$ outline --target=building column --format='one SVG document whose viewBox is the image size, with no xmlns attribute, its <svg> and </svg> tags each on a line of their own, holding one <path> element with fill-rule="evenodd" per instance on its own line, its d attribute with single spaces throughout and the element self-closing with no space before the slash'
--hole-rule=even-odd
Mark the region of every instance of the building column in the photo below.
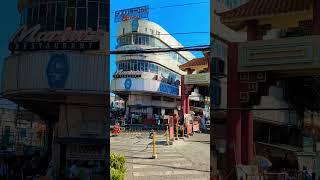
<svg viewBox="0 0 320 180">
<path fill-rule="evenodd" d="M 242 136 L 242 141 L 243 149 L 242 147 L 243 162 L 244 164 L 249 165 L 253 162 L 254 158 L 254 151 L 253 130 L 253 115 L 251 111 L 242 111 L 242 129 L 244 130 Z"/>
<path fill-rule="evenodd" d="M 314 0 L 313 3 L 313 34 L 316 35 L 320 35 L 320 1 L 318 0 Z"/>
<path fill-rule="evenodd" d="M 242 164 L 241 158 L 242 160 L 241 147 L 241 111 L 237 110 L 228 110 L 227 115 L 227 131 L 226 138 L 227 136 L 226 153 L 226 161 L 228 172 L 232 170 L 236 164 Z M 240 108 L 240 89 L 239 74 L 237 70 L 238 54 L 238 47 L 236 43 L 230 43 L 228 49 L 228 71 L 227 94 L 227 108 L 230 109 L 236 108 Z"/>
<path fill-rule="evenodd" d="M 189 94 L 187 94 L 186 97 L 186 103 L 185 110 L 186 114 L 189 114 L 190 112 L 190 105 Z"/>
<path fill-rule="evenodd" d="M 189 93 L 189 89 L 188 92 L 186 95 L 186 107 L 185 108 L 186 114 L 189 114 L 190 112 L 190 104 Z M 195 70 L 188 69 L 187 72 L 188 75 L 192 74 L 194 71 Z M 187 87 L 188 89 L 190 88 L 188 87 Z"/>
<path fill-rule="evenodd" d="M 181 103 L 180 101 L 181 105 L 181 116 L 183 117 L 186 112 L 185 109 L 186 96 L 185 93 L 186 89 L 186 85 L 184 83 L 184 75 L 182 75 L 181 78 Z"/>
</svg>

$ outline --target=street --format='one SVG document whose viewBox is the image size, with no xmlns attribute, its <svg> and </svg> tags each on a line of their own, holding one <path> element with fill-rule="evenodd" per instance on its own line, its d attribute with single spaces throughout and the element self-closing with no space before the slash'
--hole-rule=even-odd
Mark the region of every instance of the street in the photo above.
<svg viewBox="0 0 320 180">
<path fill-rule="evenodd" d="M 156 149 L 157 159 L 151 159 L 153 150 L 152 139 L 148 138 L 149 133 L 146 132 L 142 133 L 124 133 L 116 137 L 110 137 L 111 145 L 111 151 L 123 154 L 126 157 L 127 161 L 126 165 L 128 170 L 126 180 L 148 180 L 146 179 L 154 180 L 179 180 L 205 180 L 209 179 L 210 171 L 210 134 L 200 134 L 196 133 L 189 138 L 176 140 L 173 145 L 165 146 L 165 138 L 164 134 L 157 134 Z"/>
</svg>

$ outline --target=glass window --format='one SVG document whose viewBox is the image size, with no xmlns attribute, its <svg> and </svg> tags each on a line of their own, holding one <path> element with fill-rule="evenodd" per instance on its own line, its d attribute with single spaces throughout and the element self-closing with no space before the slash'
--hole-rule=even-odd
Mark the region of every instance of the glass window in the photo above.
<svg viewBox="0 0 320 180">
<path fill-rule="evenodd" d="M 69 27 L 74 28 L 75 24 L 75 8 L 68 8 L 67 11 L 66 23 L 66 27 Z"/>
<path fill-rule="evenodd" d="M 155 47 L 155 39 L 154 38 L 150 36 L 149 39 L 150 37 L 149 41 L 150 39 L 150 44 L 149 45 L 153 47 Z"/>
<path fill-rule="evenodd" d="M 142 37 L 140 36 L 138 36 L 138 44 L 141 45 L 142 43 Z"/>
<path fill-rule="evenodd" d="M 134 61 L 133 63 L 134 67 L 134 71 L 138 71 L 138 65 L 137 61 Z"/>
<path fill-rule="evenodd" d="M 87 13 L 86 8 L 77 8 L 77 22 L 76 20 L 77 24 L 76 29 L 79 30 L 85 30 L 86 28 L 86 16 L 87 18 L 86 13 Z"/>
<path fill-rule="evenodd" d="M 98 16 L 98 3 L 94 2 L 88 2 L 88 27 L 93 28 L 91 29 L 95 31 L 97 30 Z"/>
<path fill-rule="evenodd" d="M 33 17 L 32 13 L 33 9 L 32 8 L 28 8 L 27 11 L 27 24 L 31 24 L 32 22 L 32 17 Z"/>
<path fill-rule="evenodd" d="M 27 22 L 27 9 L 25 9 L 22 14 L 22 24 L 26 24 Z"/>
<path fill-rule="evenodd" d="M 68 7 L 76 7 L 76 0 L 68 0 Z"/>
<path fill-rule="evenodd" d="M 127 66 L 128 64 L 128 70 L 131 71 L 133 70 L 132 61 L 128 61 Z"/>
<path fill-rule="evenodd" d="M 133 40 L 134 44 L 138 44 L 138 36 L 134 35 L 134 37 L 133 35 L 134 41 Z"/>
<path fill-rule="evenodd" d="M 86 0 L 77 0 L 77 7 L 86 7 Z"/>
<path fill-rule="evenodd" d="M 58 2 L 57 5 L 57 10 L 56 14 L 57 13 L 56 17 L 55 30 L 64 30 L 65 18 L 65 11 L 66 5 L 67 4 L 63 3 Z"/>
<path fill-rule="evenodd" d="M 127 63 L 128 62 L 124 62 L 123 68 L 125 72 L 126 71 L 128 70 Z"/>
<path fill-rule="evenodd" d="M 32 25 L 33 25 L 37 24 L 38 20 L 38 18 L 39 10 L 38 5 L 36 5 L 33 10 L 33 20 Z"/>
<path fill-rule="evenodd" d="M 47 29 L 51 31 L 54 30 L 55 18 L 55 10 L 56 4 L 54 3 L 49 3 L 48 5 L 48 9 L 47 24 Z"/>
<path fill-rule="evenodd" d="M 138 61 L 138 71 L 141 71 L 142 62 L 140 61 Z"/>
<path fill-rule="evenodd" d="M 155 73 L 158 73 L 158 65 L 156 65 L 154 66 L 155 70 Z"/>
</svg>

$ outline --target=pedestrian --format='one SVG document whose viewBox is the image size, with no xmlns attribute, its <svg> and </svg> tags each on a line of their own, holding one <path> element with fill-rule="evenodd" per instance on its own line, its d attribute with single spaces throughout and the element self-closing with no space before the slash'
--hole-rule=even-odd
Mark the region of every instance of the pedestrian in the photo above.
<svg viewBox="0 0 320 180">
<path fill-rule="evenodd" d="M 156 114 L 156 118 L 158 126 L 160 125 L 160 115 Z"/>
<path fill-rule="evenodd" d="M 201 116 L 200 118 L 201 126 L 203 130 L 206 130 L 206 125 L 204 116 Z"/>
</svg>

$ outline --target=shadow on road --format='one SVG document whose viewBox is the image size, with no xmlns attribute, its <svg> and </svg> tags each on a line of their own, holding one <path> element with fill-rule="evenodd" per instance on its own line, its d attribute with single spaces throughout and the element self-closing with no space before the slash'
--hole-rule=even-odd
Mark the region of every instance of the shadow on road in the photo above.
<svg viewBox="0 0 320 180">
<path fill-rule="evenodd" d="M 203 170 L 188 168 L 183 167 L 179 167 L 164 165 L 155 164 L 141 163 L 133 163 L 131 164 L 138 165 L 148 165 L 153 166 L 164 167 L 176 169 L 187 170 L 193 170 L 202 172 L 206 172 L 210 173 L 210 170 Z M 147 159 L 149 159 L 148 157 Z"/>
</svg>

